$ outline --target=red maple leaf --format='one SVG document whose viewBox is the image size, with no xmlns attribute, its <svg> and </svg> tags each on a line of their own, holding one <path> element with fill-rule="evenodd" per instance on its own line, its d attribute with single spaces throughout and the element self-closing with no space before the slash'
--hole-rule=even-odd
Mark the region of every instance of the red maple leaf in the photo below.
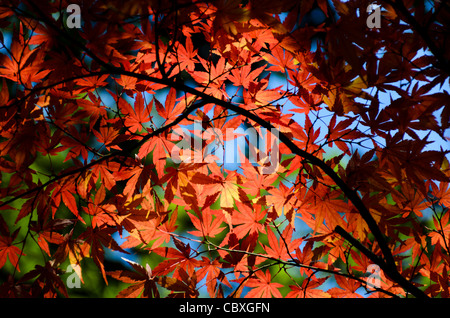
<svg viewBox="0 0 450 318">
<path fill-rule="evenodd" d="M 166 275 L 171 272 L 175 270 L 174 277 L 181 277 L 179 273 L 180 270 L 185 270 L 191 276 L 194 272 L 195 267 L 199 266 L 199 261 L 193 257 L 192 250 L 189 244 L 185 244 L 179 240 L 172 236 L 172 240 L 173 240 L 177 248 L 165 247 L 159 247 L 152 249 L 152 253 L 153 252 L 165 258 L 165 260 L 158 265 L 158 266 L 154 268 L 154 272 L 158 275 Z"/>
<path fill-rule="evenodd" d="M 124 115 L 124 125 L 130 129 L 130 132 L 135 133 L 142 130 L 144 128 L 143 124 L 152 121 L 152 116 L 150 115 L 152 110 L 153 100 L 145 106 L 142 94 L 137 94 L 135 99 L 134 108 L 123 99 L 119 99 L 118 103 Z"/>
<path fill-rule="evenodd" d="M 294 251 L 301 243 L 303 239 L 299 238 L 292 240 L 293 229 L 291 225 L 288 225 L 282 232 L 280 237 L 277 237 L 271 228 L 267 226 L 268 245 L 263 246 L 268 256 L 278 259 L 285 260 L 291 259 L 290 251 Z"/>
<path fill-rule="evenodd" d="M 222 213 L 213 214 L 209 207 L 207 207 L 202 209 L 201 214 L 201 219 L 193 214 L 189 213 L 188 214 L 193 224 L 197 230 L 195 231 L 189 231 L 190 234 L 200 237 L 209 237 L 213 238 L 222 232 L 226 227 L 224 226 L 220 227 L 224 221 L 224 217 Z"/>
<path fill-rule="evenodd" d="M 250 278 L 245 282 L 245 286 L 253 288 L 246 294 L 245 298 L 273 298 L 271 297 L 281 298 L 282 296 L 279 290 L 283 285 L 276 282 L 272 282 L 272 278 L 270 273 L 267 269 L 265 272 L 261 271 L 256 271 L 256 278 Z"/>
<path fill-rule="evenodd" d="M 20 229 L 18 229 L 10 235 L 9 228 L 1 215 L 0 216 L 0 269 L 5 265 L 7 258 L 10 262 L 18 271 L 20 271 L 18 263 L 19 263 L 19 256 L 25 255 L 20 248 L 12 244 L 16 238 L 18 234 Z"/>
<path fill-rule="evenodd" d="M 117 251 L 128 254 L 129 253 L 122 249 L 112 237 L 112 234 L 116 232 L 116 229 L 104 226 L 94 228 L 90 227 L 78 238 L 85 240 L 85 244 L 89 245 L 91 249 L 90 252 L 90 256 L 93 258 L 94 262 L 99 268 L 106 283 L 108 283 L 104 266 L 104 247 Z"/>
<path fill-rule="evenodd" d="M 118 293 L 117 297 L 122 298 L 138 298 L 142 293 L 142 297 L 146 298 L 159 297 L 159 292 L 150 266 L 147 263 L 145 268 L 139 264 L 135 262 L 129 260 L 125 258 L 121 258 L 131 265 L 134 271 L 122 270 L 110 271 L 106 274 L 118 280 L 131 285 Z"/>
<path fill-rule="evenodd" d="M 335 276 L 336 281 L 341 288 L 335 287 L 331 288 L 328 292 L 332 297 L 339 298 L 363 298 L 360 294 L 356 293 L 356 291 L 361 285 L 361 283 L 356 280 L 339 275 Z"/>
<path fill-rule="evenodd" d="M 233 225 L 237 225 L 232 229 L 239 239 L 244 238 L 247 234 L 262 233 L 266 233 L 265 229 L 264 224 L 260 223 L 265 217 L 268 212 L 259 205 L 255 205 L 252 209 L 247 205 L 239 201 L 236 201 L 237 210 L 234 211 L 232 215 L 232 221 Z"/>
</svg>

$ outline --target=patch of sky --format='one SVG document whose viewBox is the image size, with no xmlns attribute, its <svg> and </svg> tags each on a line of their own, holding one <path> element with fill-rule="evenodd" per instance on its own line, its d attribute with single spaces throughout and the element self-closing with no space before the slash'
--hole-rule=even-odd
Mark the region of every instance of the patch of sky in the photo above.
<svg viewBox="0 0 450 318">
<path fill-rule="evenodd" d="M 139 255 L 135 253 L 132 249 L 124 249 L 128 254 L 124 253 L 107 248 L 105 248 L 105 258 L 111 261 L 117 262 L 122 264 L 126 267 L 130 269 L 133 267 L 128 263 L 121 258 L 124 258 L 139 263 L 140 257 Z M 123 230 L 121 236 L 119 232 L 116 232 L 112 234 L 112 238 L 117 242 L 119 246 L 125 242 L 126 238 L 130 234 L 125 230 Z"/>
<path fill-rule="evenodd" d="M 0 53 L 5 54 L 9 56 L 9 52 L 7 48 L 9 48 L 11 47 L 12 39 L 12 32 L 6 31 L 7 30 L 2 30 L 1 33 L 3 38 L 2 41 L 0 48 Z"/>
</svg>

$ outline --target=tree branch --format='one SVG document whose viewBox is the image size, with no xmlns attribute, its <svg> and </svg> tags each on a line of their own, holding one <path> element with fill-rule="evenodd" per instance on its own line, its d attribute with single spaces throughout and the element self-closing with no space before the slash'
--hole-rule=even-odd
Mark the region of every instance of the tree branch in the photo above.
<svg viewBox="0 0 450 318">
<path fill-rule="evenodd" d="M 369 250 L 362 244 L 341 227 L 337 226 L 335 229 L 335 232 L 342 236 L 346 240 L 354 246 L 370 259 L 374 263 L 380 266 L 380 267 L 384 272 L 387 275 L 415 297 L 423 299 L 424 298 L 428 298 L 423 292 L 409 281 L 404 278 L 397 270 L 392 268 L 377 256 L 373 252 Z"/>
</svg>

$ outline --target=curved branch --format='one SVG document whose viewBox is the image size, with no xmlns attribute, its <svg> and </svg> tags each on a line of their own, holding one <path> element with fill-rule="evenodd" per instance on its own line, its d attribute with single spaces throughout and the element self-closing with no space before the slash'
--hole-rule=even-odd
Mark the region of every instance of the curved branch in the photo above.
<svg viewBox="0 0 450 318">
<path fill-rule="evenodd" d="M 409 292 L 414 296 L 418 298 L 427 298 L 427 296 L 418 288 L 401 275 L 396 269 L 390 267 L 371 251 L 369 250 L 362 244 L 356 239 L 347 232 L 342 228 L 342 227 L 338 226 L 335 228 L 335 232 L 342 236 L 346 240 L 368 257 L 371 261 L 380 266 L 380 267 L 384 272 L 388 276 L 395 281 Z"/>
</svg>

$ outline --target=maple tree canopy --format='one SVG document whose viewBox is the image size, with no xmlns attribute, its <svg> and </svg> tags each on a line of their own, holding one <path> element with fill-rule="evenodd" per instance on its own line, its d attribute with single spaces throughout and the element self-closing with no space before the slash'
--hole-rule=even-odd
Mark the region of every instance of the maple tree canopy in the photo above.
<svg viewBox="0 0 450 318">
<path fill-rule="evenodd" d="M 449 140 L 450 114 L 449 78 L 450 72 L 449 3 L 442 1 L 382 0 L 375 9 L 368 0 L 307 0 L 121 1 L 11 0 L 0 4 L 0 297 L 51 297 L 101 294 L 125 297 L 449 297 L 450 249 L 450 199 Z"/>
</svg>

